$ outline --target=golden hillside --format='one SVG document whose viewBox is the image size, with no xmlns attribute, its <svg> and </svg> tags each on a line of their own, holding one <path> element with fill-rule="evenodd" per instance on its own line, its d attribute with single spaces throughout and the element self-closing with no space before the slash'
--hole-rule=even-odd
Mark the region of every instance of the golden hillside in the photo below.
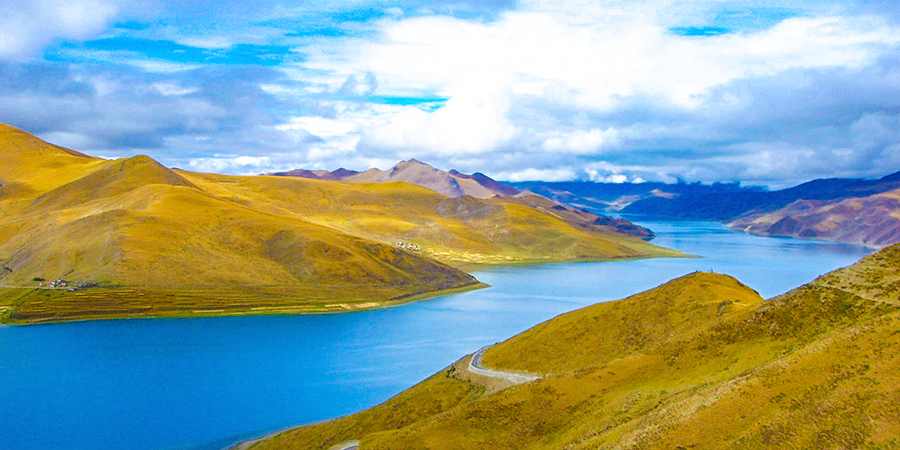
<svg viewBox="0 0 900 450">
<path fill-rule="evenodd" d="M 690 274 L 649 291 L 619 301 L 599 304 L 560 316 L 488 349 L 481 363 L 496 370 L 518 371 L 541 375 L 543 379 L 513 386 L 497 386 L 497 381 L 467 372 L 467 357 L 385 403 L 364 412 L 316 425 L 289 430 L 248 446 L 253 449 L 324 449 L 347 440 L 360 440 L 360 449 L 759 449 L 824 449 L 899 448 L 900 436 L 900 342 L 900 244 L 768 301 L 730 277 L 704 273 Z"/>
<path fill-rule="evenodd" d="M 547 211 L 501 199 L 483 200 L 471 197 L 450 198 L 425 188 L 402 182 L 363 184 L 268 176 L 240 177 L 182 172 L 185 178 L 216 197 L 280 215 L 290 215 L 369 239 L 390 243 L 403 242 L 417 246 L 422 254 L 452 265 L 520 262 L 547 262 L 577 260 L 597 260 L 636 257 L 665 256 L 681 256 L 678 252 L 660 248 L 640 239 L 624 235 L 609 227 L 588 227 Z"/>
<path fill-rule="evenodd" d="M 3 320 L 18 323 L 92 318 L 346 311 L 408 301 L 423 294 L 482 286 L 475 279 L 451 265 L 679 255 L 609 230 L 585 228 L 526 206 L 463 197 L 453 199 L 407 183 L 356 184 L 277 177 L 240 177 L 173 171 L 145 156 L 110 161 L 91 157 L 44 142 L 14 127 L 0 125 L 0 314 Z M 66 286 L 50 286 L 57 279 L 69 281 Z"/>
</svg>

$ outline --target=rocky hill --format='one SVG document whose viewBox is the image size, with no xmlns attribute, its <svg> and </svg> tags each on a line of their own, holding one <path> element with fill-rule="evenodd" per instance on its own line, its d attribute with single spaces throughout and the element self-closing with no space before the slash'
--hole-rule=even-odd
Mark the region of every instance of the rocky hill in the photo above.
<svg viewBox="0 0 900 450">
<path fill-rule="evenodd" d="M 797 200 L 780 209 L 768 212 L 752 212 L 729 222 L 728 226 L 754 234 L 828 240 L 868 245 L 874 247 L 882 247 L 900 242 L 900 188 L 863 197 L 854 197 L 831 200 Z"/>
</svg>

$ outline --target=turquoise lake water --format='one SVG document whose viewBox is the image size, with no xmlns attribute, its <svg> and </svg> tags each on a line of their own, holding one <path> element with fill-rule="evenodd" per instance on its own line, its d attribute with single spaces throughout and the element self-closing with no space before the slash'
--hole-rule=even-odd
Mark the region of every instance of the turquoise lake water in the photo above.
<svg viewBox="0 0 900 450">
<path fill-rule="evenodd" d="M 575 263 L 497 268 L 474 273 L 478 279 L 494 287 L 388 309 L 336 315 L 302 316 L 263 316 L 179 319 L 120 320 L 0 328 L 0 448 L 8 450 L 78 449 L 217 449 L 285 427 L 325 420 L 358 411 L 383 401 L 486 344 L 500 341 L 554 316 L 593 303 L 617 299 L 657 286 L 672 278 L 699 270 L 730 274 L 768 298 L 787 291 L 833 269 L 851 264 L 872 250 L 853 245 L 759 237 L 729 231 L 719 224 L 702 222 L 642 222 L 659 234 L 654 243 L 701 256 L 696 259 L 658 259 L 597 263 Z"/>
</svg>

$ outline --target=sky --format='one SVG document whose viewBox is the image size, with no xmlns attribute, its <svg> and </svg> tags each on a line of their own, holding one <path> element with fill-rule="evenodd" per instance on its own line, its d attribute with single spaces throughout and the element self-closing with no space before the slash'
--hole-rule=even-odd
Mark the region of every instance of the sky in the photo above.
<svg viewBox="0 0 900 450">
<path fill-rule="evenodd" d="M 879 177 L 900 170 L 900 10 L 894 0 L 839 1 L 777 0 L 627 0 L 459 0 L 416 1 L 360 0 L 310 1 L 247 0 L 216 2 L 193 0 L 20 0 L 0 3 L 0 120 L 59 145 L 107 158 L 147 154 L 166 165 L 190 170 L 235 174 L 257 174 L 290 169 L 386 168 L 411 157 L 445 170 L 478 171 L 505 181 L 546 180 L 735 182 L 779 188 L 822 177 Z"/>
</svg>

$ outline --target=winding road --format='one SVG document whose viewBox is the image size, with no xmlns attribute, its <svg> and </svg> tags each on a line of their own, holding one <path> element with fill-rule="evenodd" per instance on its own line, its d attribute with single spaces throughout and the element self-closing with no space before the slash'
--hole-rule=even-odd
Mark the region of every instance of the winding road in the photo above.
<svg viewBox="0 0 900 450">
<path fill-rule="evenodd" d="M 478 375 L 488 377 L 505 379 L 515 384 L 521 384 L 541 379 L 541 377 L 525 375 L 516 373 L 487 369 L 481 365 L 481 359 L 485 351 L 492 346 L 488 345 L 481 348 L 473 354 L 469 362 L 468 368 L 469 372 Z M 328 450 L 358 450 L 359 440 L 343 442 L 332 447 Z"/>
<path fill-rule="evenodd" d="M 350 440 L 352 441 L 348 441 L 335 445 L 328 449 L 330 450 L 358 450 L 358 448 L 360 441 L 356 440 Z"/>
<path fill-rule="evenodd" d="M 537 380 L 539 380 L 541 377 L 525 375 L 516 373 L 487 369 L 481 365 L 481 359 L 484 353 L 490 346 L 484 346 L 474 353 L 469 362 L 468 371 L 474 374 L 488 377 L 505 379 L 516 384 L 520 384 Z"/>
</svg>

